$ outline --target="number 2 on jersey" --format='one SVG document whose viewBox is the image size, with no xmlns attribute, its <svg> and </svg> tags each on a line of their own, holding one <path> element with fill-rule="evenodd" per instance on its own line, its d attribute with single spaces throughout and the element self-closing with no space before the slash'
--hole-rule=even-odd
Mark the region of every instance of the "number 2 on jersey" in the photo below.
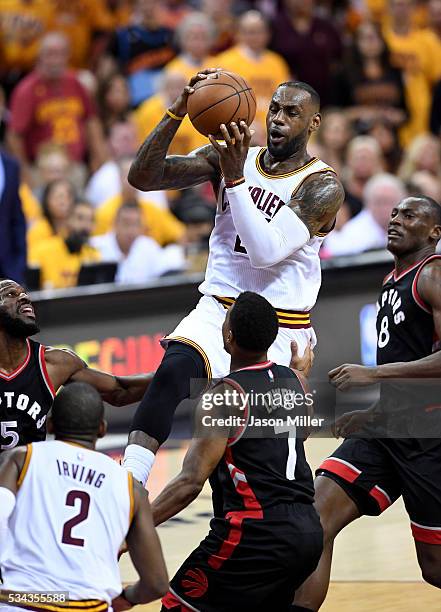
<svg viewBox="0 0 441 612">
<path fill-rule="evenodd" d="M 68 506 L 75 506 L 76 499 L 80 499 L 80 504 L 79 513 L 70 519 L 65 523 L 63 528 L 62 543 L 83 547 L 84 545 L 84 538 L 77 538 L 72 536 L 72 529 L 87 519 L 89 513 L 90 503 L 90 496 L 86 491 L 72 490 L 67 495 L 65 504 Z"/>
</svg>

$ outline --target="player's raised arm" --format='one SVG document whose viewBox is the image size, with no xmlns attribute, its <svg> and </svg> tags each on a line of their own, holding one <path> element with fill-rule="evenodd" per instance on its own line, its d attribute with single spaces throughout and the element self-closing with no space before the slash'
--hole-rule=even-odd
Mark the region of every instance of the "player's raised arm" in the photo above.
<svg viewBox="0 0 441 612">
<path fill-rule="evenodd" d="M 140 577 L 138 582 L 125 588 L 121 597 L 112 602 L 113 607 L 116 612 L 128 608 L 119 600 L 124 599 L 132 605 L 148 603 L 163 596 L 168 588 L 168 577 L 159 539 L 153 524 L 152 515 L 147 493 L 139 483 L 134 482 L 135 504 L 134 517 L 126 539 L 129 554 Z"/>
<path fill-rule="evenodd" d="M 205 483 L 224 454 L 231 429 L 216 419 L 225 418 L 230 409 L 234 409 L 233 404 L 236 398 L 232 398 L 229 405 L 217 406 L 214 401 L 210 403 L 210 398 L 226 392 L 227 386 L 217 387 L 209 393 L 205 393 L 196 410 L 195 425 L 196 430 L 194 438 L 185 456 L 180 474 L 170 482 L 152 504 L 153 519 L 155 525 L 159 525 L 178 513 L 190 504 L 199 494 Z"/>
<path fill-rule="evenodd" d="M 156 127 L 148 136 L 140 148 L 128 176 L 129 183 L 138 189 L 146 191 L 154 190 L 187 188 L 208 181 L 216 182 L 219 176 L 218 157 L 211 145 L 206 146 L 187 156 L 166 156 L 169 146 L 187 112 L 187 98 L 194 91 L 192 86 L 199 81 L 207 78 L 209 74 L 215 73 L 216 69 L 212 68 L 200 72 L 193 78 Z"/>
<path fill-rule="evenodd" d="M 93 386 L 101 395 L 105 401 L 115 406 L 124 406 L 141 400 L 153 376 L 151 373 L 120 377 L 104 372 L 90 368 L 80 357 L 70 350 L 49 348 L 44 352 L 49 376 L 56 391 L 65 383 L 74 381 L 87 383 Z"/>
</svg>

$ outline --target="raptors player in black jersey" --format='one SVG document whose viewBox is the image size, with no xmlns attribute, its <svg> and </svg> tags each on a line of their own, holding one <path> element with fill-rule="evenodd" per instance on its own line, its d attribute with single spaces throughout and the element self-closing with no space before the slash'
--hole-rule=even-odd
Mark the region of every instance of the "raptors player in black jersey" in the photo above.
<svg viewBox="0 0 441 612">
<path fill-rule="evenodd" d="M 52 348 L 44 346 L 29 338 L 39 331 L 31 301 L 25 290 L 13 280 L 2 279 L 0 283 L 0 452 L 24 444 L 44 440 L 46 433 L 46 418 L 58 389 L 68 381 L 87 382 L 96 388 L 105 400 L 114 405 L 125 405 L 141 399 L 151 379 L 151 374 L 128 377 L 116 377 L 106 373 L 91 369 L 72 351 Z"/>
<path fill-rule="evenodd" d="M 439 431 L 439 411 L 427 410 L 434 384 L 421 385 L 418 405 L 408 401 L 413 386 L 408 383 L 400 388 L 403 380 L 418 382 L 412 379 L 441 379 L 441 354 L 439 343 L 441 336 L 441 256 L 435 254 L 436 246 L 441 237 L 441 206 L 427 196 L 405 198 L 392 212 L 388 233 L 388 248 L 395 258 L 395 268 L 385 279 L 378 302 L 377 327 L 377 367 L 345 364 L 329 372 L 331 381 L 340 391 L 381 382 L 380 401 L 370 409 L 346 413 L 335 423 L 336 435 L 347 436 L 356 433 L 360 438 L 347 438 L 335 452 L 321 464 L 315 484 L 317 509 L 320 515 L 325 535 L 324 551 L 318 568 L 296 594 L 294 611 L 317 611 L 325 599 L 328 587 L 334 537 L 347 525 L 363 514 L 378 515 L 386 509 L 402 494 L 410 519 L 417 555 L 423 578 L 432 585 L 441 588 L 441 440 L 435 428 L 432 436 L 412 437 L 412 430 L 402 439 L 392 433 L 397 424 L 399 431 L 412 411 L 410 423 L 415 416 L 415 406 L 420 409 L 415 419 L 423 424 L 431 419 Z M 438 386 L 436 404 L 440 407 Z M 384 435 L 376 437 L 376 431 L 382 431 Z"/>
<path fill-rule="evenodd" d="M 202 398 L 195 419 L 203 425 L 194 439 L 185 457 L 182 472 L 170 483 L 153 503 L 152 508 L 155 524 L 159 524 L 176 514 L 196 498 L 208 477 L 213 491 L 214 516 L 209 534 L 184 562 L 171 582 L 169 593 L 164 597 L 162 610 L 197 610 L 205 612 L 247 611 L 262 612 L 289 610 L 295 588 L 314 570 L 322 549 L 322 530 L 318 516 L 313 507 L 313 488 L 311 472 L 305 458 L 302 433 L 289 437 L 287 402 L 271 401 L 278 393 L 286 399 L 297 397 L 298 410 L 290 409 L 291 418 L 306 410 L 301 405 L 306 396 L 299 374 L 287 367 L 268 361 L 267 351 L 279 331 L 276 310 L 262 297 L 249 291 L 240 295 L 228 313 L 223 328 L 224 344 L 231 357 L 231 373 Z M 241 421 L 215 425 L 216 419 L 232 415 L 227 408 L 234 392 L 244 400 Z M 304 358 L 296 360 L 298 366 L 309 370 L 310 350 Z M 264 403 L 257 400 L 262 396 L 269 398 Z"/>
</svg>

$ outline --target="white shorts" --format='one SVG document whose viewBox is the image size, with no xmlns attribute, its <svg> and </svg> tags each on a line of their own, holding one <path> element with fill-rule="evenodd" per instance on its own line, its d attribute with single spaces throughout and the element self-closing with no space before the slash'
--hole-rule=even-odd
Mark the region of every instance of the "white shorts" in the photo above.
<svg viewBox="0 0 441 612">
<path fill-rule="evenodd" d="M 211 296 L 202 296 L 197 305 L 178 325 L 173 332 L 163 338 L 160 342 L 165 349 L 169 341 L 179 341 L 194 347 L 203 357 L 209 378 L 222 378 L 230 372 L 230 356 L 223 348 L 222 326 L 227 312 L 224 306 Z M 268 351 L 268 359 L 280 365 L 289 366 L 291 358 L 291 349 L 290 344 L 293 339 L 297 342 L 299 355 L 301 356 L 310 342 L 314 347 L 317 341 L 313 327 L 298 329 L 279 327 L 278 335 Z"/>
</svg>

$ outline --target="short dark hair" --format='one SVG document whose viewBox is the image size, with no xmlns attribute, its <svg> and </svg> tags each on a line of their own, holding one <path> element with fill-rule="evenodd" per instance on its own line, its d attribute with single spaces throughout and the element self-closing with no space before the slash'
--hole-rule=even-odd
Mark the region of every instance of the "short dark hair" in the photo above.
<svg viewBox="0 0 441 612">
<path fill-rule="evenodd" d="M 300 89 L 307 92 L 310 96 L 312 102 L 316 105 L 318 110 L 320 109 L 320 103 L 321 105 L 320 97 L 317 91 L 310 85 L 304 82 L 300 81 L 288 81 L 280 84 L 278 87 L 288 87 Z"/>
<path fill-rule="evenodd" d="M 263 297 L 253 292 L 247 291 L 240 294 L 230 312 L 230 326 L 236 342 L 240 349 L 252 352 L 264 352 L 269 348 L 276 338 L 278 331 L 278 318 L 275 310 L 271 304 Z"/>
<path fill-rule="evenodd" d="M 98 433 L 100 424 L 104 415 L 104 405 L 100 395 L 96 389 L 87 383 L 77 382 L 73 382 L 64 386 L 56 396 L 53 403 L 51 416 L 54 428 L 56 434 L 62 434 L 72 436 L 93 436 Z"/>
<path fill-rule="evenodd" d="M 419 195 L 421 196 L 415 196 L 422 200 L 431 207 L 430 208 L 435 220 L 437 224 L 441 225 L 441 205 L 434 199 L 428 196 L 424 195 Z"/>
</svg>

